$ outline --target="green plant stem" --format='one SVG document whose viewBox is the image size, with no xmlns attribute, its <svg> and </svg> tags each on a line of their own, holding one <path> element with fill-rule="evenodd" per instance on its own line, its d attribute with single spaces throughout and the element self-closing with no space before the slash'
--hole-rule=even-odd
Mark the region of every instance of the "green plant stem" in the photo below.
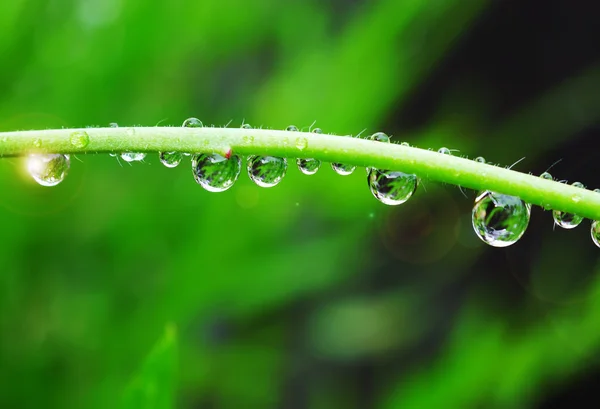
<svg viewBox="0 0 600 409">
<path fill-rule="evenodd" d="M 377 142 L 357 138 L 311 133 L 256 129 L 227 128 L 141 127 L 121 127 L 117 128 L 95 128 L 0 132 L 0 156 L 22 156 L 32 153 L 68 153 L 72 154 L 169 151 L 218 153 L 225 154 L 230 148 L 233 154 L 247 155 L 254 154 L 293 158 L 300 157 L 316 158 L 325 161 L 396 170 L 416 174 L 420 177 L 478 190 L 487 190 L 519 197 L 529 203 L 580 215 L 595 220 L 600 220 L 600 193 L 544 179 L 540 177 L 477 162 L 467 159 L 403 145 Z M 87 132 L 90 140 L 87 146 L 79 147 L 71 143 L 73 132 Z"/>
</svg>

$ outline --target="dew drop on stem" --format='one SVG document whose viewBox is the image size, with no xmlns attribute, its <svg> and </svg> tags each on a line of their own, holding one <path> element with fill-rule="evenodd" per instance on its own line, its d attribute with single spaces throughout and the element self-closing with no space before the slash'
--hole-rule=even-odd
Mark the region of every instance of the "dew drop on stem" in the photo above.
<svg viewBox="0 0 600 409">
<path fill-rule="evenodd" d="M 484 164 L 486 163 L 485 159 L 481 156 L 479 156 L 474 159 L 475 161 L 476 162 Z"/>
<path fill-rule="evenodd" d="M 399 205 L 405 203 L 416 191 L 418 184 L 418 179 L 416 175 L 404 173 L 399 171 L 381 170 L 374 168 L 370 168 L 368 172 L 367 181 L 371 192 L 376 199 L 387 205 Z"/>
<path fill-rule="evenodd" d="M 192 171 L 195 181 L 199 184 L 206 190 L 210 192 L 222 192 L 227 190 L 232 187 L 237 180 L 241 171 L 241 158 L 237 155 L 232 155 L 228 158 L 216 153 L 211 154 L 196 154 L 192 156 Z"/>
<path fill-rule="evenodd" d="M 451 151 L 447 148 L 446 147 L 442 147 L 438 149 L 438 153 L 447 155 L 451 155 Z"/>
<path fill-rule="evenodd" d="M 575 214 L 564 212 L 557 210 L 553 210 L 552 212 L 554 223 L 560 227 L 567 229 L 572 229 L 576 227 L 583 221 L 584 217 Z M 579 182 L 573 182 L 572 186 L 580 188 L 585 188 L 583 184 Z"/>
<path fill-rule="evenodd" d="M 27 169 L 29 173 L 36 182 L 43 186 L 55 186 L 63 181 L 70 168 L 70 156 L 65 154 L 31 154 L 27 160 Z"/>
<path fill-rule="evenodd" d="M 517 242 L 526 231 L 530 217 L 530 205 L 526 203 L 518 197 L 501 194 L 488 191 L 484 191 L 476 198 L 472 213 L 472 225 L 476 234 L 482 241 L 491 246 L 496 247 L 507 247 Z"/>
<path fill-rule="evenodd" d="M 321 161 L 317 159 L 311 158 L 298 158 L 296 161 L 298 168 L 303 174 L 308 175 L 312 175 L 316 173 L 319 169 L 321 165 Z M 306 138 L 298 138 L 296 141 L 296 147 L 301 150 L 307 149 L 308 145 Z M 322 134 L 322 130 L 319 128 L 313 128 L 312 133 L 318 134 Z"/>
<path fill-rule="evenodd" d="M 287 160 L 284 158 L 269 156 L 250 156 L 247 160 L 247 171 L 250 179 L 259 186 L 267 188 L 275 186 L 282 180 L 285 175 L 287 168 Z"/>
<path fill-rule="evenodd" d="M 169 168 L 174 168 L 179 165 L 182 159 L 183 154 L 180 152 L 159 152 L 159 159 L 162 164 L 166 167 Z"/>
<path fill-rule="evenodd" d="M 183 127 L 194 128 L 203 127 L 203 123 L 197 118 L 193 117 L 190 117 L 185 120 L 182 125 Z"/>
<path fill-rule="evenodd" d="M 123 152 L 125 153 L 121 153 L 121 157 L 125 162 L 129 162 L 129 163 L 138 161 L 142 161 L 145 157 L 147 153 L 137 152 Z"/>
</svg>

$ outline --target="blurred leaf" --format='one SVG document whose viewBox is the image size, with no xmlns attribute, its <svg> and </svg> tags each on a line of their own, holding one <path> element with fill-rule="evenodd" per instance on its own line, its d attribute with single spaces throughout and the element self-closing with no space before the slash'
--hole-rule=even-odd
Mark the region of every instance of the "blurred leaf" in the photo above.
<svg viewBox="0 0 600 409">
<path fill-rule="evenodd" d="M 175 325 L 170 324 L 166 327 L 164 335 L 156 344 L 148 356 L 137 374 L 125 391 L 120 409 L 166 409 L 175 407 L 176 374 L 177 370 L 177 337 Z"/>
</svg>

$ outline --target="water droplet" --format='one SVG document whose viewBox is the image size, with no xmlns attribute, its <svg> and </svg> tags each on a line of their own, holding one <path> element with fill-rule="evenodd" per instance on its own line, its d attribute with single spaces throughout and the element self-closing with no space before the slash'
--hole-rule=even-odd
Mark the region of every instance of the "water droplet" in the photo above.
<svg viewBox="0 0 600 409">
<path fill-rule="evenodd" d="M 438 153 L 447 155 L 451 155 L 451 151 L 448 148 L 444 147 L 440 147 L 442 148 L 438 149 Z"/>
<path fill-rule="evenodd" d="M 120 126 L 116 123 L 114 122 L 110 122 L 112 123 L 109 123 L 109 127 L 112 128 L 117 128 Z"/>
<path fill-rule="evenodd" d="M 337 173 L 340 175 L 344 176 L 349 175 L 355 170 L 356 166 L 350 165 L 346 165 L 339 163 L 331 163 L 332 169 Z"/>
<path fill-rule="evenodd" d="M 63 181 L 70 167 L 70 159 L 69 155 L 61 154 L 31 154 L 27 161 L 27 170 L 36 182 L 43 186 L 54 186 Z"/>
<path fill-rule="evenodd" d="M 293 132 L 297 132 L 298 130 L 297 126 L 291 125 L 287 127 L 286 130 L 287 131 Z"/>
<path fill-rule="evenodd" d="M 128 162 L 141 161 L 145 158 L 146 154 L 147 153 L 133 152 L 123 152 L 125 153 L 121 153 L 121 157 L 124 161 Z"/>
<path fill-rule="evenodd" d="M 242 124 L 241 128 L 244 129 L 252 129 L 251 125 L 246 123 L 245 123 L 243 124 Z"/>
<path fill-rule="evenodd" d="M 544 172 L 539 176 L 542 178 L 548 180 L 553 180 L 553 179 L 552 175 L 548 172 Z"/>
<path fill-rule="evenodd" d="M 321 134 L 324 132 L 320 129 L 322 128 L 314 128 L 312 131 L 312 133 Z"/>
<path fill-rule="evenodd" d="M 593 221 L 591 225 L 591 237 L 593 241 L 596 246 L 600 247 L 600 223 L 597 221 Z"/>
<path fill-rule="evenodd" d="M 572 229 L 576 227 L 583 221 L 584 217 L 574 214 L 564 212 L 557 210 L 553 210 L 552 214 L 555 224 L 563 228 L 568 229 Z M 580 188 L 584 188 L 583 184 L 579 182 L 573 182 L 572 186 Z M 573 201 L 574 199 L 579 196 L 574 196 Z"/>
<path fill-rule="evenodd" d="M 381 132 L 377 132 L 370 136 L 369 139 L 373 141 L 383 142 L 387 143 L 390 142 L 390 138 L 385 133 Z"/>
<path fill-rule="evenodd" d="M 116 157 L 119 155 L 116 153 L 109 153 L 109 156 L 112 157 Z"/>
<path fill-rule="evenodd" d="M 401 145 L 404 146 L 409 147 L 410 146 L 408 142 L 402 142 Z"/>
<path fill-rule="evenodd" d="M 519 240 L 527 229 L 530 217 L 530 205 L 526 203 L 518 197 L 486 191 L 480 194 L 476 199 L 472 214 L 472 225 L 478 237 L 486 243 L 494 247 L 506 247 L 513 244 Z"/>
<path fill-rule="evenodd" d="M 177 166 L 178 166 L 182 159 L 182 153 L 178 152 L 159 152 L 159 158 L 162 164 L 167 167 L 169 168 L 173 168 Z"/>
<path fill-rule="evenodd" d="M 247 169 L 249 177 L 259 186 L 264 187 L 272 187 L 278 184 L 284 177 L 287 169 L 287 160 L 284 158 L 269 156 L 250 156 L 247 160 Z"/>
<path fill-rule="evenodd" d="M 43 147 L 42 146 L 42 140 L 38 138 L 37 138 L 35 139 L 34 139 L 33 143 L 34 147 L 39 148 Z"/>
<path fill-rule="evenodd" d="M 88 146 L 90 139 L 88 134 L 84 131 L 76 131 L 70 134 L 70 142 L 74 147 L 82 149 Z"/>
<path fill-rule="evenodd" d="M 417 175 L 404 173 L 399 171 L 381 170 L 373 168 L 369 168 L 367 179 L 370 190 L 374 197 L 383 203 L 389 205 L 398 205 L 406 202 L 416 191 L 418 183 Z"/>
<path fill-rule="evenodd" d="M 295 144 L 298 149 L 300 150 L 304 150 L 308 146 L 308 142 L 306 138 L 302 137 L 298 137 Z"/>
<path fill-rule="evenodd" d="M 476 162 L 485 164 L 486 163 L 485 159 L 481 156 L 477 157 L 475 159 Z"/>
<path fill-rule="evenodd" d="M 583 221 L 583 217 L 581 216 L 556 210 L 553 210 L 552 214 L 555 223 L 559 226 L 566 229 L 571 229 L 576 227 Z"/>
<path fill-rule="evenodd" d="M 596 188 L 598 189 L 594 189 L 593 192 L 598 193 L 600 193 L 600 189 Z"/>
<path fill-rule="evenodd" d="M 198 118 L 192 117 L 185 120 L 182 125 L 184 127 L 196 128 L 197 127 L 203 127 L 203 124 Z"/>
<path fill-rule="evenodd" d="M 195 154 L 192 158 L 192 171 L 196 182 L 209 192 L 222 192 L 230 188 L 236 181 L 241 171 L 241 158 L 237 155 L 233 155 L 228 159 L 221 155 L 215 153 L 211 154 Z"/>
<path fill-rule="evenodd" d="M 316 159 L 309 158 L 305 159 L 299 158 L 296 161 L 299 170 L 304 174 L 308 175 L 312 175 L 317 172 L 321 165 L 321 161 Z"/>
</svg>

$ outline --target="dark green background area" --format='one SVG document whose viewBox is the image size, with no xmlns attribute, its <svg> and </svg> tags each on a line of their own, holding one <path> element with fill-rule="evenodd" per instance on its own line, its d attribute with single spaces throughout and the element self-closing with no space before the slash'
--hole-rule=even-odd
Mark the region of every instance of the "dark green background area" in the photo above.
<svg viewBox="0 0 600 409">
<path fill-rule="evenodd" d="M 468 408 L 554 408 L 578 406 L 577 399 L 594 398 L 600 340 L 600 251 L 589 239 L 589 220 L 571 232 L 552 227 L 551 213 L 534 207 L 530 227 L 521 241 L 506 250 L 487 247 L 475 237 L 469 218 L 475 193 L 425 180 L 411 201 L 394 208 L 378 203 L 368 191 L 363 168 L 346 177 L 336 175 L 326 163 L 314 177 L 300 174 L 292 160 L 285 178 L 275 189 L 258 188 L 243 174 L 232 189 L 220 194 L 205 192 L 193 179 L 188 158 L 176 169 L 163 168 L 155 154 L 132 166 L 104 155 L 77 155 L 66 180 L 54 189 L 38 186 L 26 175 L 21 158 L 0 159 L 0 408 L 8 408 Z M 422 148 L 447 147 L 506 166 L 526 156 L 516 169 L 539 174 L 560 159 L 550 172 L 557 178 L 599 187 L 597 151 L 600 119 L 600 52 L 594 42 L 600 35 L 594 11 L 562 1 L 535 2 L 470 0 L 284 1 L 6 0 L 0 6 L 0 131 L 109 125 L 178 125 L 194 115 L 210 126 L 249 124 L 282 130 L 291 124 L 307 130 L 312 124 L 337 135 L 382 131 Z"/>
</svg>

